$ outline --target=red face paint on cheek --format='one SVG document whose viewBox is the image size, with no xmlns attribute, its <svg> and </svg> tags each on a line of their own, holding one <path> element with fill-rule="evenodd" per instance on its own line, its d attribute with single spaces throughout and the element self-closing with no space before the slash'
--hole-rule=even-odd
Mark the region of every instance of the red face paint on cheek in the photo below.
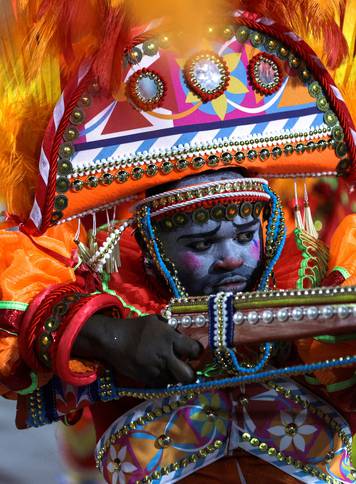
<svg viewBox="0 0 356 484">
<path fill-rule="evenodd" d="M 200 269 L 202 264 L 200 258 L 193 253 L 191 252 L 186 252 L 183 258 L 183 262 L 188 270 L 191 271 L 195 271 Z"/>
<path fill-rule="evenodd" d="M 251 244 L 250 248 L 251 252 L 250 251 L 251 258 L 257 261 L 258 259 L 259 261 L 260 253 L 260 241 L 255 239 L 254 239 Z"/>
</svg>

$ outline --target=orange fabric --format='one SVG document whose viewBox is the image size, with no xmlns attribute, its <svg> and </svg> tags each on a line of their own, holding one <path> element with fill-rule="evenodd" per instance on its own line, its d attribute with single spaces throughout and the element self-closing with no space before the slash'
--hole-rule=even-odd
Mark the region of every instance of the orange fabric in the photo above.
<svg viewBox="0 0 356 484">
<path fill-rule="evenodd" d="M 0 291 L 2 300 L 17 301 L 28 303 L 39 293 L 50 285 L 66 282 L 71 282 L 75 280 L 73 268 L 66 267 L 60 262 L 44 253 L 32 243 L 31 239 L 24 234 L 17 231 L 0 230 L 1 247 L 0 256 Z M 76 221 L 47 230 L 47 234 L 35 240 L 37 243 L 65 257 L 70 258 L 72 250 L 76 247 L 73 241 L 76 230 Z"/>
<path fill-rule="evenodd" d="M 356 214 L 350 214 L 344 218 L 333 234 L 330 244 L 330 254 L 329 269 L 330 271 L 337 267 L 343 267 L 350 273 L 351 277 L 347 280 L 345 285 L 352 285 L 356 283 Z"/>
<path fill-rule="evenodd" d="M 0 375 L 7 376 L 11 375 L 11 370 L 14 363 L 18 360 L 19 356 L 19 352 L 17 342 L 17 336 L 9 336 L 0 339 Z"/>
<path fill-rule="evenodd" d="M 33 244 L 30 238 L 18 231 L 6 230 L 0 230 L 0 299 L 8 301 L 31 303 L 33 298 L 50 285 L 60 283 L 71 282 L 75 280 L 74 270 L 46 254 Z M 77 222 L 75 221 L 54 227 L 48 230 L 45 235 L 36 239 L 36 243 L 65 257 L 70 259 L 73 249 L 77 248 L 73 241 L 77 228 Z M 9 376 L 19 359 L 18 341 L 16 336 L 0 338 L 0 378 Z M 86 373 L 92 371 L 94 365 L 74 360 L 70 363 L 76 371 Z M 48 380 L 48 371 L 45 375 L 40 375 L 40 383 L 45 384 Z M 0 389 L 0 394 L 6 394 L 8 390 L 3 384 Z M 81 234 L 81 239 L 85 240 L 87 236 L 83 228 Z"/>
</svg>

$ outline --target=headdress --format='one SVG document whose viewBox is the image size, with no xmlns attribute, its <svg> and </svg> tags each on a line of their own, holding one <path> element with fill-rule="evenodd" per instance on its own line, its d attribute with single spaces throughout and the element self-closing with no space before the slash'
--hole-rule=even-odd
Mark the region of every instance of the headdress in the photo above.
<svg viewBox="0 0 356 484">
<path fill-rule="evenodd" d="M 128 2 L 102 2 L 102 8 L 89 0 L 85 29 L 75 10 L 77 1 L 71 9 L 66 1 L 56 7 L 40 1 L 40 9 L 25 7 L 25 14 L 17 11 L 23 30 L 27 32 L 33 18 L 32 37 L 40 58 L 45 59 L 46 49 L 62 52 L 58 64 L 67 82 L 49 121 L 40 150 L 39 173 L 34 201 L 28 219 L 22 223 L 22 230 L 35 236 L 43 233 L 49 226 L 119 206 L 123 202 L 140 200 L 148 188 L 197 173 L 234 166 L 247 168 L 252 177 L 277 178 L 312 177 L 342 175 L 352 184 L 355 180 L 356 136 L 351 117 L 340 91 L 315 53 L 290 27 L 295 26 L 305 34 L 298 15 L 288 15 L 288 2 L 281 8 L 289 26 L 277 24 L 277 9 L 273 9 L 273 20 L 265 16 L 269 2 L 254 2 L 255 14 L 240 10 L 230 11 L 234 3 L 212 2 L 220 15 L 208 24 L 197 25 L 200 38 L 191 43 L 184 27 L 182 34 L 164 19 L 130 30 L 127 14 Z M 272 207 L 268 228 L 272 228 L 269 272 L 283 244 L 282 214 L 278 200 L 265 182 L 252 182 L 254 191 L 258 185 Z M 327 27 L 333 31 L 336 48 L 331 49 L 327 59 L 333 68 L 345 55 L 345 42 L 336 25 L 334 8 L 325 9 L 321 22 L 314 17 L 317 36 Z M 150 231 L 150 217 L 157 215 L 149 199 L 144 208 L 139 204 L 135 223 L 144 223 L 155 253 L 153 235 Z M 93 243 L 85 258 L 90 262 L 104 261 L 110 251 L 93 252 L 97 247 Z M 108 237 L 105 247 L 114 245 L 127 223 Z M 173 206 L 179 201 L 174 193 L 164 199 L 166 206 Z M 89 26 L 99 26 L 94 12 L 99 15 L 100 35 L 93 36 Z M 68 22 L 60 36 L 57 22 L 66 18 Z M 84 31 L 76 42 L 72 40 L 76 29 Z M 30 70 L 23 55 L 24 71 Z"/>
</svg>

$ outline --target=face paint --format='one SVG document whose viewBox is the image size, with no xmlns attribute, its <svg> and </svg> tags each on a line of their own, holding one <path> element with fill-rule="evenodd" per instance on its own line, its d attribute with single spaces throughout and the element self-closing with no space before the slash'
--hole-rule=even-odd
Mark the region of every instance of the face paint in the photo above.
<svg viewBox="0 0 356 484">
<path fill-rule="evenodd" d="M 201 263 L 200 258 L 196 256 L 193 252 L 189 252 L 189 251 L 185 253 L 184 261 L 183 261 L 186 265 L 187 269 L 191 270 L 192 271 L 196 271 L 200 269 L 201 267 Z"/>
<path fill-rule="evenodd" d="M 253 239 L 251 246 L 251 258 L 254 260 L 259 260 L 261 254 L 259 253 L 261 252 L 260 241 L 259 239 Z"/>
<path fill-rule="evenodd" d="M 231 221 L 218 222 L 213 220 L 208 220 L 205 224 L 199 225 L 190 221 L 184 226 L 168 232 L 158 232 L 157 234 L 163 245 L 164 252 L 175 266 L 182 284 L 190 295 L 206 295 L 220 291 L 229 292 L 245 291 L 252 288 L 259 269 L 261 257 L 260 222 L 252 217 L 243 218 L 238 215 Z"/>
</svg>

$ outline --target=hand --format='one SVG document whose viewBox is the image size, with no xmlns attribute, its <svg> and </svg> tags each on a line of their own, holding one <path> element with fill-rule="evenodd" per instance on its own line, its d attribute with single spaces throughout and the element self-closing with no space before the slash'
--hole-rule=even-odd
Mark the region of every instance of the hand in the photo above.
<svg viewBox="0 0 356 484">
<path fill-rule="evenodd" d="M 201 345 L 196 341 L 184 335 L 180 334 L 168 326 L 160 317 L 153 315 L 132 319 L 115 319 L 97 314 L 89 319 L 81 331 L 73 348 L 73 355 L 84 358 L 100 360 L 112 367 L 119 373 L 152 387 L 162 387 L 170 383 L 192 383 L 195 378 L 194 371 L 183 359 L 196 359 L 202 350 Z"/>
</svg>

